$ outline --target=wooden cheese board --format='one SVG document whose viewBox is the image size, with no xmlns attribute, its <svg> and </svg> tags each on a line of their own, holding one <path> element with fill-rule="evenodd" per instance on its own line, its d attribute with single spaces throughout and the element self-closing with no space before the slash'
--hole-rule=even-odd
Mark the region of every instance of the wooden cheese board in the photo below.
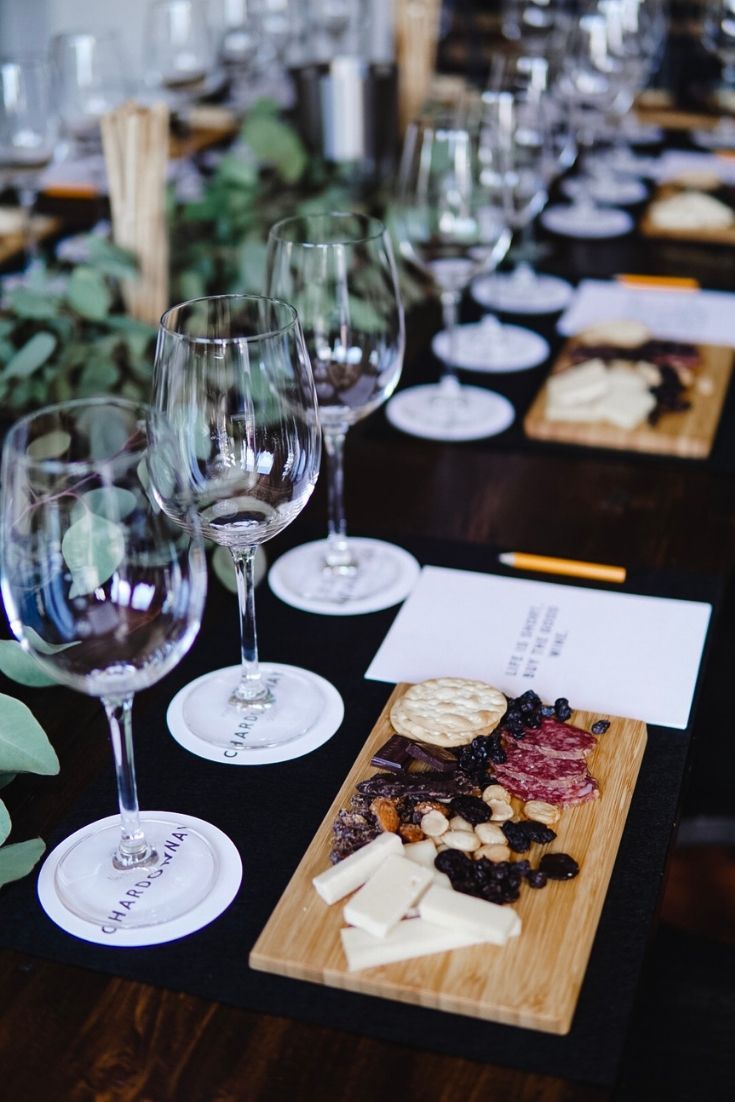
<svg viewBox="0 0 735 1102">
<path fill-rule="evenodd" d="M 545 851 L 568 851 L 581 864 L 579 876 L 570 882 L 550 882 L 543 890 L 524 889 L 516 907 L 524 925 L 520 936 L 501 948 L 489 945 L 463 948 L 354 972 L 348 971 L 341 944 L 342 903 L 327 905 L 314 890 L 311 879 L 329 866 L 333 821 L 339 809 L 347 806 L 357 783 L 374 773 L 369 760 L 393 732 L 389 719 L 390 706 L 409 686 L 400 685 L 394 690 L 349 774 L 250 954 L 250 965 L 254 969 L 419 1006 L 556 1034 L 569 1032 L 648 736 L 643 722 L 614 718 L 589 759 L 590 770 L 600 783 L 600 799 L 564 810 L 554 828 L 558 838 L 547 847 L 533 847 L 534 862 Z M 576 711 L 570 721 L 587 729 L 600 716 Z"/>
<path fill-rule="evenodd" d="M 691 402 L 691 408 L 683 412 L 663 414 L 655 427 L 646 422 L 631 429 L 623 429 L 609 423 L 550 420 L 546 418 L 547 388 L 543 385 L 524 418 L 524 430 L 530 438 L 578 445 L 702 459 L 708 456 L 712 448 L 729 384 L 733 365 L 733 350 L 719 346 L 699 345 L 701 360 L 697 372 L 697 384 L 690 387 L 687 396 Z M 552 368 L 552 374 L 564 371 L 570 364 L 569 352 L 574 346 L 573 338 L 565 346 Z"/>
<path fill-rule="evenodd" d="M 642 233 L 648 237 L 676 241 L 688 241 L 700 243 L 728 245 L 735 245 L 735 225 L 716 228 L 699 227 L 685 228 L 678 228 L 662 227 L 656 224 L 650 215 L 650 203 L 641 219 L 639 226 Z M 657 189 L 651 201 L 652 203 L 671 198 L 685 190 L 673 182 L 662 186 Z"/>
</svg>

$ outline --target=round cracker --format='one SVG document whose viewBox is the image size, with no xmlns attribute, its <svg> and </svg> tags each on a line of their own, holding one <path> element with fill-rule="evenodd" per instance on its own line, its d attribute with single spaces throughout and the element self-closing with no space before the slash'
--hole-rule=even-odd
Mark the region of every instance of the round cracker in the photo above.
<svg viewBox="0 0 735 1102">
<path fill-rule="evenodd" d="M 392 707 L 390 716 L 392 724 L 397 733 L 433 744 L 453 748 L 467 743 L 477 736 L 489 734 L 499 723 L 507 708 L 507 701 L 503 693 L 483 681 L 462 678 L 446 677 L 433 679 L 413 685 Z"/>
</svg>

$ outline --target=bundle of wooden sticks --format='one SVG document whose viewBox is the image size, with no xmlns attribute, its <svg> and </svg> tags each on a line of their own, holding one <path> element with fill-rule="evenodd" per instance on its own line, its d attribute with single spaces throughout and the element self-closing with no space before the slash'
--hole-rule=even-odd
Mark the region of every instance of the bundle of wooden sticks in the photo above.
<svg viewBox="0 0 735 1102">
<path fill-rule="evenodd" d="M 139 264 L 139 277 L 122 285 L 127 312 L 136 318 L 155 324 L 169 305 L 168 296 L 169 259 L 166 219 L 166 178 L 169 144 L 169 109 L 163 102 L 145 107 L 129 101 L 102 118 L 102 138 L 107 171 L 115 243 L 135 253 Z"/>
</svg>

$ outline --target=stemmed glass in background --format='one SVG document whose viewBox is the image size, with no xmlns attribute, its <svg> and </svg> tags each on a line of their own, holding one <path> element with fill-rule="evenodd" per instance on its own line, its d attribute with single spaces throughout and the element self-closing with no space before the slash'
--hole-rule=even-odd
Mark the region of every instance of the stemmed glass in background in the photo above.
<svg viewBox="0 0 735 1102">
<path fill-rule="evenodd" d="M 399 429 L 421 437 L 442 440 L 478 439 L 504 430 L 513 422 L 514 411 L 507 399 L 484 388 L 461 386 L 456 374 L 458 311 L 462 293 L 477 274 L 494 268 L 506 253 L 510 240 L 505 196 L 486 184 L 487 166 L 480 159 L 480 124 L 463 120 L 456 114 L 423 117 L 408 125 L 399 172 L 395 223 L 403 255 L 432 279 L 442 303 L 447 346 L 440 383 L 401 390 L 386 407 L 389 420 Z"/>
<path fill-rule="evenodd" d="M 42 58 L 30 58 L 0 59 L 0 186 L 16 188 L 23 215 L 23 229 L 29 266 L 38 258 L 38 244 L 33 225 L 33 213 L 37 199 L 39 177 L 55 156 L 58 133 L 58 119 L 54 106 L 48 65 Z"/>
<path fill-rule="evenodd" d="M 155 487 L 166 514 L 186 527 L 188 520 L 188 503 L 191 498 L 205 537 L 230 550 L 236 570 L 241 626 L 241 664 L 205 675 L 179 693 L 184 732 L 173 729 L 171 708 L 168 716 L 175 737 L 202 740 L 205 744 L 228 748 L 235 742 L 244 751 L 284 746 L 328 723 L 331 735 L 341 722 L 341 701 L 334 712 L 335 691 L 326 681 L 307 671 L 283 664 L 259 664 L 255 615 L 253 565 L 256 547 L 280 533 L 302 510 L 311 496 L 319 471 L 321 440 L 314 383 L 298 317 L 290 304 L 257 296 L 228 295 L 194 300 L 171 308 L 162 318 L 154 366 L 153 405 L 173 431 L 177 466 L 184 489 L 156 477 Z"/>
<path fill-rule="evenodd" d="M 115 762 L 120 814 L 84 827 L 55 850 L 42 870 L 39 891 L 44 907 L 57 923 L 86 939 L 125 945 L 125 935 L 149 926 L 143 944 L 171 938 L 202 925 L 222 909 L 223 834 L 192 816 L 158 812 L 139 814 L 133 756 L 131 717 L 134 693 L 155 683 L 171 671 L 189 649 L 199 628 L 206 592 L 206 562 L 194 518 L 187 533 L 169 522 L 149 493 L 150 479 L 157 466 L 173 488 L 179 482 L 165 430 L 157 432 L 157 457 L 150 451 L 145 408 L 121 399 L 91 399 L 47 407 L 17 422 L 5 439 L 2 476 L 2 595 L 13 632 L 49 675 L 69 687 L 102 700 L 108 719 Z M 187 499 L 181 490 L 182 514 Z"/>
<path fill-rule="evenodd" d="M 514 54 L 502 53 L 493 58 L 487 89 L 484 98 L 489 114 L 498 115 L 496 93 L 510 93 L 513 103 L 505 112 L 503 123 L 510 172 L 519 185 L 512 190 L 529 191 L 522 184 L 523 178 L 539 181 L 532 187 L 533 201 L 514 205 L 514 221 L 519 231 L 520 243 L 514 242 L 510 256 L 516 262 L 512 272 L 477 277 L 472 286 L 473 295 L 481 305 L 513 313 L 538 314 L 557 312 L 565 307 L 574 289 L 568 282 L 556 276 L 536 273 L 534 263 L 539 248 L 535 241 L 534 229 L 537 214 L 546 203 L 550 186 L 558 175 L 573 164 L 576 152 L 567 113 L 560 110 L 552 97 L 553 67 L 549 59 L 525 53 Z"/>
<path fill-rule="evenodd" d="M 88 33 L 68 33 L 55 36 L 50 48 L 56 102 L 64 134 L 71 144 L 73 153 L 101 153 L 100 119 L 103 115 L 124 101 L 130 90 L 121 43 L 118 34 L 111 31 L 100 35 Z"/>
<path fill-rule="evenodd" d="M 731 148 L 735 143 L 735 91 L 735 0 L 707 0 L 703 14 L 701 41 L 705 49 L 717 59 L 721 66 L 720 82 L 713 97 L 715 106 L 726 113 L 711 130 L 696 131 L 694 136 L 698 144 L 716 148 L 725 146 Z"/>
<path fill-rule="evenodd" d="M 147 66 L 146 82 L 159 95 L 163 93 L 173 110 L 184 112 L 196 98 L 213 91 L 224 80 L 216 65 L 216 50 L 208 20 L 206 5 L 200 0 L 152 0 L 147 12 L 145 39 Z"/>
<path fill-rule="evenodd" d="M 405 344 L 403 314 L 390 242 L 383 223 L 364 214 L 337 212 L 290 218 L 277 223 L 269 232 L 266 283 L 268 293 L 286 299 L 296 307 L 304 331 L 311 360 L 328 463 L 328 539 L 296 548 L 283 555 L 272 567 L 268 580 L 278 596 L 297 607 L 336 614 L 369 611 L 393 604 L 407 596 L 418 574 L 418 564 L 402 549 L 377 540 L 347 539 L 343 487 L 343 451 L 347 430 L 382 405 L 395 389 L 401 372 Z"/>
</svg>

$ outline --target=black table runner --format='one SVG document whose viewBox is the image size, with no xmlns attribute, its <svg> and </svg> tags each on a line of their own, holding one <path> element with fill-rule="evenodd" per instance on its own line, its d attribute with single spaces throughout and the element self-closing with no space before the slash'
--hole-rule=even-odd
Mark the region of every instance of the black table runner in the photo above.
<svg viewBox="0 0 735 1102">
<path fill-rule="evenodd" d="M 210 926 L 177 942 L 143 949 L 113 949 L 79 941 L 56 928 L 45 916 L 35 896 L 35 875 L 5 888 L 0 897 L 0 944 L 48 959 L 101 971 L 261 1012 L 290 1017 L 425 1049 L 601 1084 L 614 1081 L 646 945 L 655 914 L 689 751 L 690 732 L 649 727 L 649 740 L 570 1035 L 557 1037 L 336 990 L 249 970 L 247 956 L 388 697 L 391 686 L 364 680 L 364 673 L 397 610 L 357 617 L 321 617 L 287 608 L 262 585 L 257 594 L 262 657 L 307 666 L 331 680 L 343 695 L 346 711 L 342 729 L 327 745 L 296 761 L 261 767 L 226 766 L 199 759 L 179 747 L 167 733 L 164 710 L 178 689 L 207 670 L 232 664 L 237 654 L 235 599 L 212 581 L 204 629 L 191 654 L 164 682 L 140 695 L 134 713 L 139 790 L 142 808 L 160 808 L 199 816 L 222 828 L 238 846 L 244 862 L 243 884 L 233 905 Z M 406 539 L 403 543 L 426 564 L 501 572 L 492 549 Z M 713 578 L 634 575 L 624 588 L 635 592 L 715 602 L 720 590 Z M 50 848 L 78 828 L 115 810 L 112 767 L 91 786 L 55 835 L 47 839 Z"/>
</svg>

